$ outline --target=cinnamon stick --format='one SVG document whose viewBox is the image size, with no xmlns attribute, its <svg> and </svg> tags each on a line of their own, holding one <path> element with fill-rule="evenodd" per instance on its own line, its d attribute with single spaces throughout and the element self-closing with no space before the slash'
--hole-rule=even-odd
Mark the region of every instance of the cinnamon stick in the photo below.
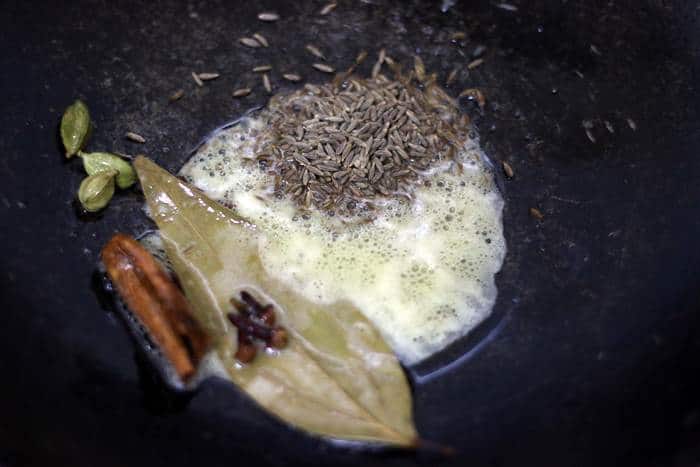
<svg viewBox="0 0 700 467">
<path fill-rule="evenodd" d="M 116 234 L 103 248 L 101 256 L 109 277 L 130 310 L 136 315 L 165 356 L 171 363 L 184 382 L 194 374 L 199 361 L 209 348 L 209 339 L 193 317 L 193 313 L 187 300 L 181 291 L 148 251 L 134 239 L 124 234 Z"/>
</svg>

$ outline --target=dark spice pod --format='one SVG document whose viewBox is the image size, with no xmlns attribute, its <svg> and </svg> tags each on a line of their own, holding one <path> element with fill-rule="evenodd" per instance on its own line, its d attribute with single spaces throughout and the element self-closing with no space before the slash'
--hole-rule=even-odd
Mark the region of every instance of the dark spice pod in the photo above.
<svg viewBox="0 0 700 467">
<path fill-rule="evenodd" d="M 227 316 L 231 322 L 237 328 L 239 347 L 235 357 L 242 363 L 248 363 L 255 357 L 256 351 L 254 342 L 256 339 L 264 342 L 267 347 L 278 349 L 284 348 L 288 341 L 288 333 L 283 327 L 275 326 L 276 318 L 273 304 L 262 305 L 253 295 L 246 291 L 241 291 L 239 300 L 235 297 L 230 298 L 230 302 L 239 313 L 229 313 Z"/>
</svg>

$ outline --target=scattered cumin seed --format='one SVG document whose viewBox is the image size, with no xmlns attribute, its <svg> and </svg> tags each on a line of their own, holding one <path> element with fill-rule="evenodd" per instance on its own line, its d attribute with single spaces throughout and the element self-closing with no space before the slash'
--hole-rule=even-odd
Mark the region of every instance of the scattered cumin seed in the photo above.
<svg viewBox="0 0 700 467">
<path fill-rule="evenodd" d="M 262 12 L 257 15 L 258 19 L 262 21 L 268 22 L 272 22 L 276 21 L 280 19 L 280 17 L 277 13 L 273 12 Z"/>
<path fill-rule="evenodd" d="M 478 67 L 484 63 L 484 59 L 482 58 L 477 58 L 469 63 L 466 67 L 470 70 L 474 69 Z"/>
<path fill-rule="evenodd" d="M 447 78 L 446 83 L 448 85 L 452 84 L 456 77 L 459 69 L 455 68 L 450 73 Z"/>
<path fill-rule="evenodd" d="M 332 67 L 326 64 L 320 63 L 313 63 L 312 66 L 317 70 L 326 73 L 334 73 L 335 69 Z"/>
<path fill-rule="evenodd" d="M 146 141 L 144 137 L 136 133 L 128 131 L 125 135 L 127 139 L 128 139 L 134 142 L 141 143 L 145 143 Z"/>
<path fill-rule="evenodd" d="M 424 81 L 425 79 L 425 67 L 423 62 L 421 58 L 417 55 L 415 55 L 414 58 L 414 69 L 416 76 L 419 81 Z"/>
<path fill-rule="evenodd" d="M 269 94 L 272 93 L 272 89 L 268 74 L 267 73 L 263 73 L 262 76 L 263 85 L 265 89 Z"/>
<path fill-rule="evenodd" d="M 301 81 L 302 79 L 302 77 L 300 75 L 292 73 L 285 73 L 284 75 L 283 73 L 283 78 L 289 81 L 296 82 Z"/>
<path fill-rule="evenodd" d="M 199 73 L 198 76 L 201 81 L 206 81 L 215 79 L 219 77 L 221 75 L 218 73 Z"/>
<path fill-rule="evenodd" d="M 182 89 L 180 89 L 176 91 L 169 97 L 169 101 L 173 102 L 178 100 L 182 98 L 184 95 L 184 90 Z"/>
<path fill-rule="evenodd" d="M 315 46 L 311 44 L 307 44 L 305 47 L 306 50 L 313 55 L 323 60 L 327 60 L 326 59 L 323 53 Z"/>
<path fill-rule="evenodd" d="M 251 92 L 251 88 L 239 88 L 241 89 L 237 89 L 233 92 L 233 96 L 236 97 L 243 97 L 249 95 Z"/>
<path fill-rule="evenodd" d="M 247 37 L 243 37 L 239 39 L 240 43 L 248 47 L 255 48 L 259 48 L 261 45 L 258 41 L 252 38 Z"/>
<path fill-rule="evenodd" d="M 371 78 L 376 79 L 379 74 L 381 70 L 381 68 L 386 58 L 386 53 L 384 48 L 382 48 L 379 53 L 378 55 L 378 59 L 377 60 L 373 66 L 371 73 Z"/>
<path fill-rule="evenodd" d="M 497 8 L 508 11 L 513 12 L 514 12 L 518 11 L 518 7 L 512 4 L 506 3 L 500 3 L 493 5 Z"/>
<path fill-rule="evenodd" d="M 269 65 L 260 65 L 262 66 L 257 66 L 252 69 L 253 72 L 257 73 L 262 72 L 266 72 L 271 71 L 272 67 Z"/>
<path fill-rule="evenodd" d="M 513 169 L 511 166 L 506 160 L 502 161 L 502 167 L 505 174 L 509 179 L 514 177 L 514 173 Z"/>
<path fill-rule="evenodd" d="M 197 86 L 202 87 L 203 85 L 203 83 L 198 74 L 194 72 L 191 73 L 191 74 Z"/>
<path fill-rule="evenodd" d="M 263 47 L 269 47 L 269 43 L 265 37 L 259 33 L 255 33 L 254 35 L 253 33 L 253 38 L 259 42 Z"/>
<path fill-rule="evenodd" d="M 361 50 L 363 51 L 359 52 L 355 59 L 355 64 L 358 65 L 362 63 L 366 58 L 368 54 L 369 53 L 365 50 Z"/>
<path fill-rule="evenodd" d="M 451 39 L 454 41 L 462 40 L 466 38 L 466 33 L 462 31 L 457 31 L 459 32 L 455 32 L 451 35 Z"/>
<path fill-rule="evenodd" d="M 530 207 L 532 208 L 529 208 L 529 212 L 532 217 L 538 220 L 540 220 L 544 219 L 544 216 L 540 210 L 534 207 Z"/>
<path fill-rule="evenodd" d="M 631 118 L 628 117 L 626 120 L 629 127 L 634 131 L 638 130 L 637 129 L 637 126 L 635 121 Z"/>
<path fill-rule="evenodd" d="M 591 130 L 592 129 L 586 128 L 585 127 L 585 132 L 587 137 L 591 142 L 592 143 L 596 143 L 596 139 Z"/>
<path fill-rule="evenodd" d="M 320 10 L 319 14 L 323 16 L 327 15 L 337 7 L 337 4 L 334 2 L 332 2 L 327 4 Z"/>
<path fill-rule="evenodd" d="M 585 130 L 586 135 L 591 142 L 594 143 L 596 142 L 596 139 L 593 134 L 592 131 L 594 127 L 594 122 L 591 120 L 583 120 L 582 122 L 582 126 Z"/>
</svg>

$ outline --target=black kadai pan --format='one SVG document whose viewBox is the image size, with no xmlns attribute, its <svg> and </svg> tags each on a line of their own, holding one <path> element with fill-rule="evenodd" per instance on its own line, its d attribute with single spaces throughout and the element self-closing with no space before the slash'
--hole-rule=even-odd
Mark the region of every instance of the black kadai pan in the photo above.
<svg viewBox="0 0 700 467">
<path fill-rule="evenodd" d="M 229 1 L 155 2 L 80 0 L 72 2 L 4 2 L 0 16 L 2 107 L 0 118 L 0 466 L 51 465 L 81 466 L 358 465 L 584 466 L 591 465 L 693 465 L 700 459 L 699 342 L 700 229 L 699 6 L 694 1 L 374 1 L 340 2 L 331 15 L 318 16 L 324 2 Z M 237 38 L 263 29 L 271 46 L 260 52 L 270 64 L 306 70 L 308 82 L 322 82 L 326 77 L 310 69 L 305 43 L 322 44 L 330 62 L 343 66 L 363 48 L 375 54 L 382 46 L 403 61 L 417 52 L 442 78 L 480 55 L 484 63 L 457 77 L 449 93 L 475 86 L 487 97 L 483 110 L 465 98 L 460 103 L 478 130 L 483 148 L 496 164 L 507 160 L 516 175 L 502 181 L 507 258 L 497 278 L 499 293 L 493 319 L 425 365 L 411 370 L 417 428 L 424 437 L 455 447 L 455 456 L 350 448 L 325 442 L 279 423 L 222 380 L 209 379 L 185 401 L 160 394 L 117 312 L 103 302 L 95 274 L 100 247 L 117 231 L 138 234 L 151 226 L 141 211 L 143 199 L 137 188 L 118 194 L 104 213 L 86 218 L 76 209 L 75 194 L 83 172 L 63 159 L 56 129 L 62 112 L 77 97 L 89 103 L 95 127 L 90 145 L 131 154 L 142 151 L 170 170 L 176 170 L 207 133 L 267 101 L 262 91 L 234 101 L 230 91 L 249 84 L 245 71 L 260 63 L 260 56 L 239 46 Z M 194 70 L 217 70 L 222 76 L 200 88 L 189 77 Z M 276 10 L 284 19 L 264 26 L 255 17 L 262 10 Z M 127 130 L 145 135 L 147 144 L 138 145 L 123 138 Z M 186 96 L 172 104 L 167 97 L 182 87 Z M 274 81 L 275 90 L 293 89 L 294 84 Z M 540 221 L 529 214 L 534 206 L 545 216 Z"/>
</svg>

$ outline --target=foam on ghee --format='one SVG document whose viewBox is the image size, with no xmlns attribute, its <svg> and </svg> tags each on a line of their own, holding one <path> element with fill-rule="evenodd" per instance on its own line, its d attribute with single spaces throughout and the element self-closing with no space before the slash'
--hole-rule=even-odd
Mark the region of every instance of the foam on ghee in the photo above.
<svg viewBox="0 0 700 467">
<path fill-rule="evenodd" d="M 428 186 L 417 187 L 413 201 L 394 199 L 381 203 L 376 219 L 368 223 L 346 223 L 318 211 L 301 216 L 289 200 L 275 198 L 271 193 L 272 177 L 250 162 L 255 141 L 266 125 L 259 119 L 246 118 L 236 125 L 215 134 L 183 167 L 180 174 L 210 197 L 230 206 L 261 229 L 259 252 L 268 272 L 298 289 L 311 300 L 327 303 L 342 299 L 351 301 L 372 321 L 405 364 L 417 363 L 467 333 L 490 314 L 497 294 L 494 278 L 502 264 L 506 249 L 502 228 L 503 201 L 495 184 L 493 175 L 476 140 L 467 140 L 458 156 L 464 167 L 463 173 L 452 173 L 446 164 L 431 170 Z"/>
</svg>

